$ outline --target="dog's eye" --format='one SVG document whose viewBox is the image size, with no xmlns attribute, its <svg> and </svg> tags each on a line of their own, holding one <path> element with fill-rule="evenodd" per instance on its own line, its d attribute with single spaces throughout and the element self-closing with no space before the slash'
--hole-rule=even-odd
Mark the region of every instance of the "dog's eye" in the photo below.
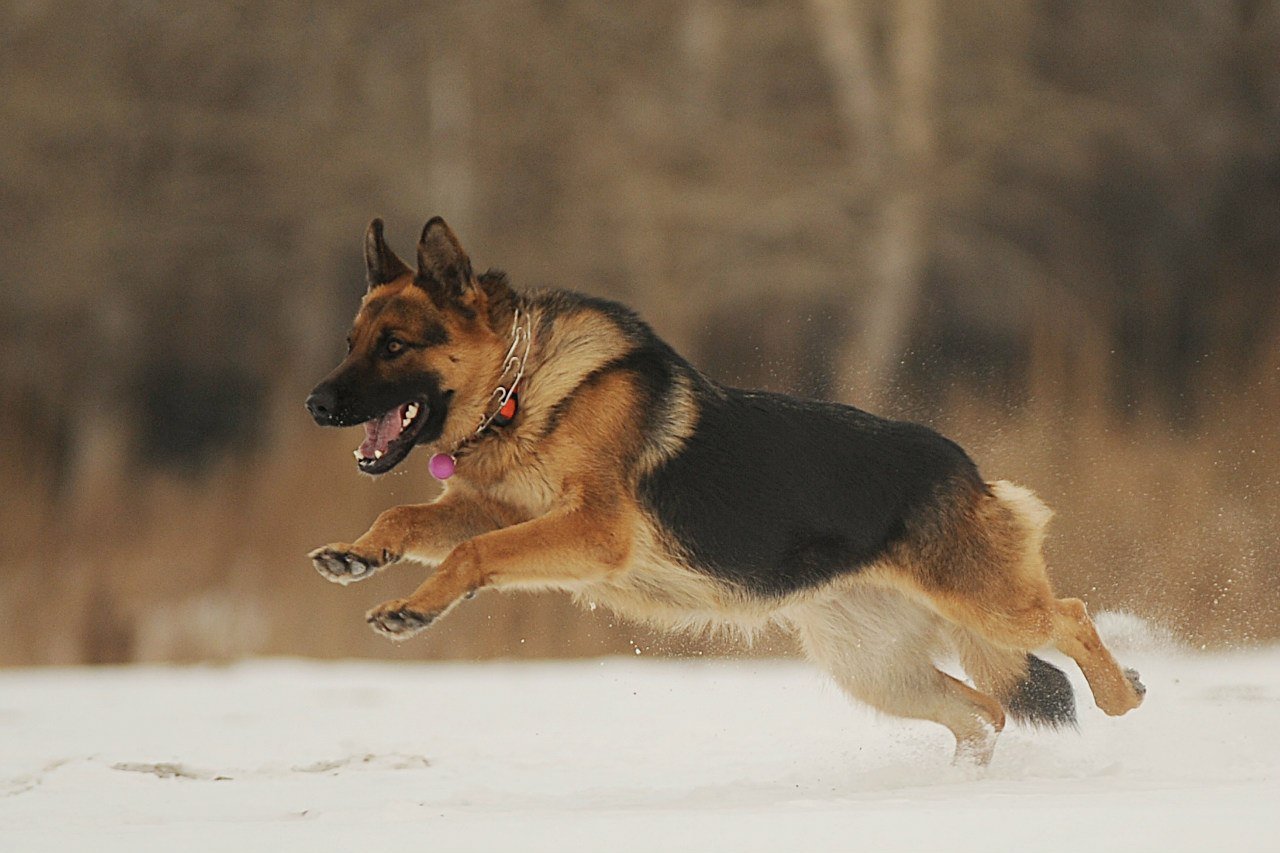
<svg viewBox="0 0 1280 853">
<path fill-rule="evenodd" d="M 392 337 L 387 340 L 384 345 L 384 352 L 389 356 L 395 356 L 402 352 L 405 348 L 405 343 L 397 338 Z"/>
</svg>

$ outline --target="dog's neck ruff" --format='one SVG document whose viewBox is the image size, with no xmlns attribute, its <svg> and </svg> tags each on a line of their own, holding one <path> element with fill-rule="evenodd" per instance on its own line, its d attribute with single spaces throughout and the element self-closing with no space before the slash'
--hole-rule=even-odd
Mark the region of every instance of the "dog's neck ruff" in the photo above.
<svg viewBox="0 0 1280 853">
<path fill-rule="evenodd" d="M 496 398 L 497 404 L 487 416 L 482 416 L 476 431 L 463 439 L 448 453 L 435 453 L 427 465 L 432 476 L 441 481 L 447 480 L 455 473 L 458 455 L 471 444 L 478 440 L 494 426 L 505 426 L 515 419 L 519 406 L 518 389 L 524 376 L 532 342 L 532 317 L 517 307 L 513 321 L 510 346 L 504 358 L 502 371 L 499 376 L 499 384 L 490 395 L 490 399 Z M 522 353 L 517 354 L 523 345 Z"/>
</svg>

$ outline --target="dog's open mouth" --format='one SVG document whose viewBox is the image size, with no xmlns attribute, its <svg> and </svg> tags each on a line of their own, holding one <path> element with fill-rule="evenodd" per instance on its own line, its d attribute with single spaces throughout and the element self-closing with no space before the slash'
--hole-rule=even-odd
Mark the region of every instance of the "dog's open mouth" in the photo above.
<svg viewBox="0 0 1280 853">
<path fill-rule="evenodd" d="M 423 401 L 409 401 L 388 411 L 378 418 L 367 421 L 363 424 L 366 438 L 354 453 L 359 469 L 367 474 L 382 474 L 394 467 L 408 455 L 427 420 L 429 406 Z"/>
</svg>

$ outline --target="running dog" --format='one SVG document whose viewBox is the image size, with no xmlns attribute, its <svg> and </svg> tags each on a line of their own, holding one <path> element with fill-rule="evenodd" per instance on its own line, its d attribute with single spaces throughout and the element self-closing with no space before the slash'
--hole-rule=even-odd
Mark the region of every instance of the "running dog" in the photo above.
<svg viewBox="0 0 1280 853">
<path fill-rule="evenodd" d="M 321 426 L 364 426 L 355 464 L 364 474 L 383 475 L 422 445 L 444 493 L 432 503 L 389 508 L 356 542 L 326 545 L 309 555 L 323 577 L 346 585 L 395 564 L 415 561 L 436 569 L 410 596 L 386 602 L 366 614 L 374 630 L 395 640 L 408 639 L 484 588 L 564 588 L 580 599 L 668 629 L 731 626 L 749 632 L 773 622 L 794 630 L 809 658 L 828 671 L 847 694 L 891 715 L 936 721 L 955 734 L 958 758 L 986 764 L 1007 716 L 1047 726 L 1073 725 L 1076 703 L 1065 673 L 1028 652 L 1050 643 L 1078 663 L 1101 710 L 1115 716 L 1137 708 L 1146 692 L 1135 671 L 1122 669 L 1101 641 L 1080 599 L 1056 599 L 1046 572 L 1041 543 L 1052 512 L 1029 490 L 1005 481 L 986 482 L 961 447 L 923 426 L 883 419 L 850 406 L 725 387 L 697 371 L 626 307 L 564 290 L 517 292 L 501 272 L 476 273 L 453 231 L 437 216 L 424 226 L 413 269 L 387 248 L 380 219 L 369 224 L 364 247 L 369 285 L 347 339 L 348 355 L 307 398 L 308 411 Z M 974 687 L 938 670 L 933 661 L 955 650 Z"/>
</svg>

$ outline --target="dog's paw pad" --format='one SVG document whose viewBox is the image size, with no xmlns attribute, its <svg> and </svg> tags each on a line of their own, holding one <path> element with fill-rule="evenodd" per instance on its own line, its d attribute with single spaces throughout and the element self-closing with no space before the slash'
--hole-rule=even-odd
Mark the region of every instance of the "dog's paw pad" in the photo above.
<svg viewBox="0 0 1280 853">
<path fill-rule="evenodd" d="M 1140 700 L 1145 696 L 1147 691 L 1146 687 L 1140 679 L 1140 674 L 1134 669 L 1128 668 L 1123 671 L 1125 676 Z"/>
<path fill-rule="evenodd" d="M 402 604 L 392 604 L 378 607 L 368 613 L 366 619 L 375 632 L 392 639 L 401 640 L 406 639 L 425 629 L 437 618 L 438 614 L 415 611 Z"/>
<path fill-rule="evenodd" d="M 315 550 L 309 555 L 317 571 L 328 580 L 343 585 L 368 578 L 387 561 L 388 554 L 384 551 L 382 560 L 376 560 L 367 556 L 358 556 L 346 548 L 338 546 L 330 546 Z"/>
</svg>

